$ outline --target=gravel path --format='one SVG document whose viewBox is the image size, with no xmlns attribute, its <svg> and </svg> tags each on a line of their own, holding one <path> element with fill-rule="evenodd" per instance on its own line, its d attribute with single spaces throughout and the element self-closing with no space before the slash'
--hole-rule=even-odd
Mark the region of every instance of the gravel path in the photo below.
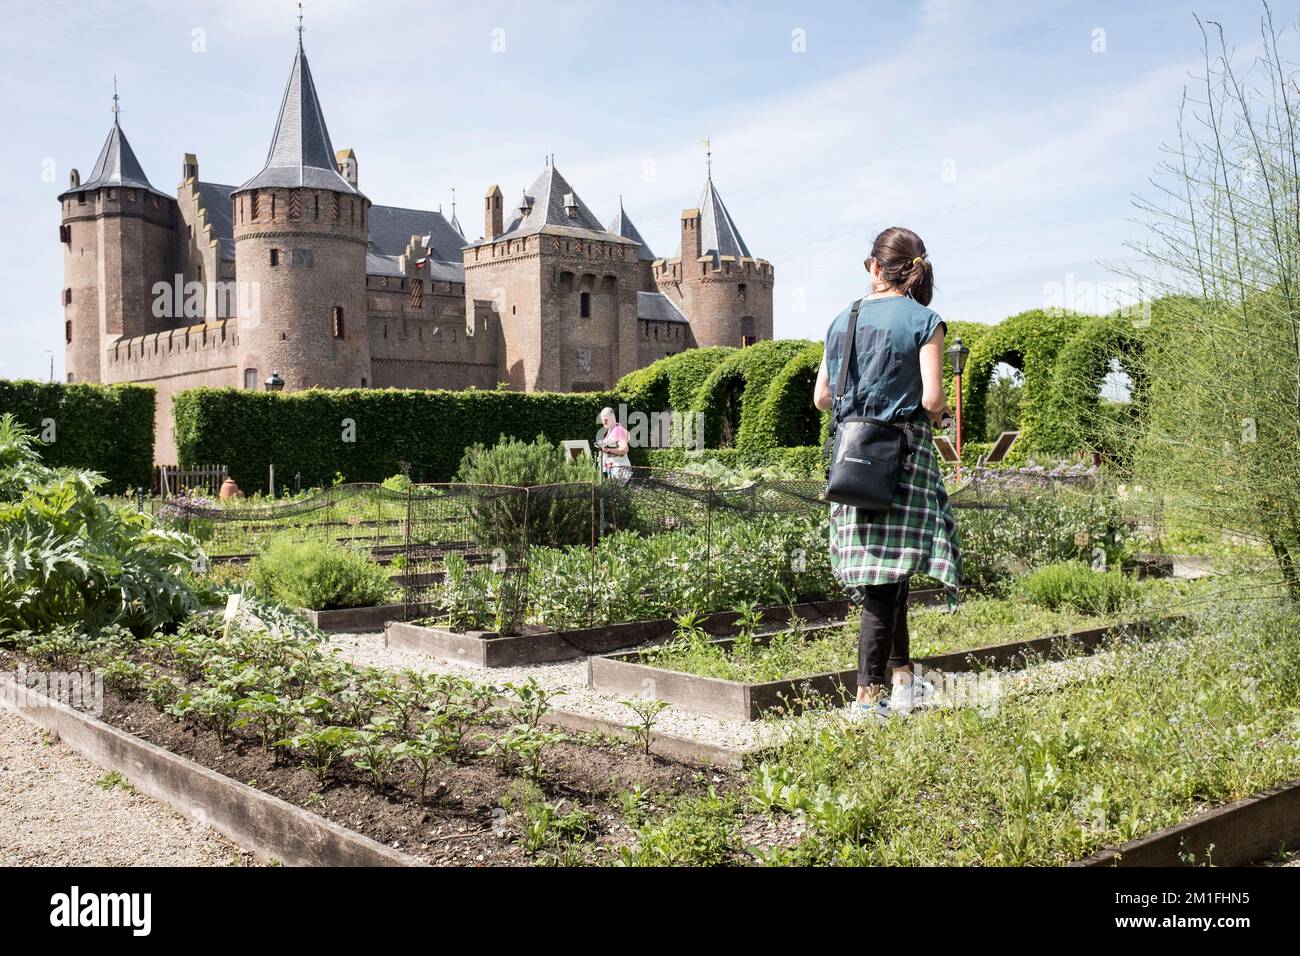
<svg viewBox="0 0 1300 956">
<path fill-rule="evenodd" d="M 252 865 L 252 858 L 222 836 L 179 815 L 170 808 L 125 786 L 104 786 L 105 772 L 41 729 L 6 710 L 0 708 L 0 865 L 101 866 L 207 866 Z"/>
</svg>

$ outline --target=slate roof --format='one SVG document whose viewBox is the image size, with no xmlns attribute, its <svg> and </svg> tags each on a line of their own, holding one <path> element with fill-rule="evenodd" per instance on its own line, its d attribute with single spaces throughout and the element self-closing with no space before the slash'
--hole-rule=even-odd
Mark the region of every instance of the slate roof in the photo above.
<svg viewBox="0 0 1300 956">
<path fill-rule="evenodd" d="M 532 186 L 525 190 L 523 200 L 513 209 L 500 238 L 523 236 L 548 232 L 604 239 L 619 238 L 606 231 L 597 218 L 553 165 L 548 165 Z M 576 214 L 570 218 L 566 210 L 566 197 L 572 197 Z M 529 212 L 522 216 L 519 207 L 529 200 Z M 486 238 L 475 244 L 492 241 Z"/>
<path fill-rule="evenodd" d="M 426 246 L 433 248 L 427 268 L 429 277 L 441 281 L 464 282 L 462 248 L 466 243 L 440 212 L 374 205 L 369 212 L 369 240 L 367 250 L 367 274 L 397 276 L 403 275 L 397 264 L 412 235 L 423 236 Z M 220 248 L 221 259 L 234 261 L 234 249 L 231 194 L 239 187 L 199 181 L 198 187 Z"/>
<path fill-rule="evenodd" d="M 341 193 L 358 194 L 357 190 L 338 173 L 335 167 L 335 156 L 305 53 L 300 42 L 285 90 L 270 149 L 263 170 L 242 185 L 241 189 L 267 186 L 284 187 L 302 186 L 327 189 Z"/>
<path fill-rule="evenodd" d="M 661 293 L 653 292 L 637 291 L 637 319 L 664 322 L 675 322 L 689 324 L 687 319 L 667 296 Z"/>
<path fill-rule="evenodd" d="M 116 118 L 90 176 L 74 189 L 69 189 L 59 196 L 60 200 L 69 193 L 90 190 L 102 187 L 117 187 L 142 189 L 167 198 L 173 198 L 152 187 Z"/>
<path fill-rule="evenodd" d="M 712 255 L 716 264 L 719 256 L 725 255 L 737 258 L 752 256 L 709 176 L 698 206 L 700 213 L 700 255 Z M 681 251 L 680 244 L 676 255 L 680 259 Z"/>
<path fill-rule="evenodd" d="M 237 187 L 229 185 L 203 182 L 198 182 L 197 187 L 207 214 L 207 218 L 219 243 L 220 259 L 227 261 L 234 261 L 235 255 L 233 236 L 232 206 L 231 195 Z"/>
<path fill-rule="evenodd" d="M 374 205 L 369 212 L 369 240 L 367 252 L 367 273 L 373 275 L 403 275 L 397 265 L 399 258 L 405 251 L 411 236 L 420 235 L 431 250 L 426 268 L 429 277 L 439 281 L 464 282 L 462 249 L 466 244 L 464 238 L 440 212 Z"/>
<path fill-rule="evenodd" d="M 620 198 L 618 215 L 610 223 L 607 231 L 614 234 L 638 243 L 638 258 L 643 261 L 653 261 L 657 258 L 649 248 L 647 244 L 624 210 L 621 198 Z"/>
</svg>

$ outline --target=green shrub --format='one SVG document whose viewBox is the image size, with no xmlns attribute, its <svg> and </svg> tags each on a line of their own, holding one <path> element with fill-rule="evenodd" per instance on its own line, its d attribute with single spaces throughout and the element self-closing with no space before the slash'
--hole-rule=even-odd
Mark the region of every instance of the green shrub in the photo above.
<svg viewBox="0 0 1300 956">
<path fill-rule="evenodd" d="M 150 488 L 152 483 L 154 447 L 155 392 L 154 386 L 122 385 L 70 384 L 0 380 L 0 415 L 11 413 L 18 423 L 37 435 L 45 435 L 52 426 L 52 439 L 42 447 L 42 459 L 47 466 L 85 469 L 101 473 L 105 490 L 118 494 L 129 488 Z M 216 465 L 225 461 L 202 461 Z"/>
<path fill-rule="evenodd" d="M 528 543 L 555 546 L 590 542 L 592 525 L 592 499 L 590 488 L 595 476 L 594 464 L 590 459 L 571 460 L 556 446 L 540 434 L 531 444 L 502 434 L 499 443 L 490 447 L 475 445 L 465 450 L 456 479 L 466 484 L 493 485 L 540 489 L 545 486 L 585 484 L 586 488 L 564 487 L 539 490 L 526 496 L 522 494 L 487 495 L 473 499 L 469 507 L 472 530 L 477 542 L 499 544 L 509 549 L 512 543 L 522 542 L 526 518 Z"/>
<path fill-rule="evenodd" d="M 812 401 L 815 382 L 823 356 L 823 343 L 810 342 L 783 366 L 773 378 L 755 416 L 744 425 L 740 438 L 741 447 L 747 449 L 775 448 L 818 444 L 823 430 L 823 420 L 831 413 L 817 411 Z"/>
<path fill-rule="evenodd" d="M 1136 581 L 1125 576 L 1118 570 L 1106 572 L 1095 570 L 1084 562 L 1070 561 L 1041 567 L 1016 582 L 1016 590 L 1029 602 L 1051 610 L 1071 609 L 1090 614 L 1111 614 L 1133 603 L 1141 589 Z"/>
<path fill-rule="evenodd" d="M 383 569 L 365 554 L 338 544 L 316 541 L 276 541 L 251 563 L 250 580 L 267 597 L 293 607 L 322 610 L 372 606 L 386 603 L 394 597 L 394 589 Z"/>
</svg>

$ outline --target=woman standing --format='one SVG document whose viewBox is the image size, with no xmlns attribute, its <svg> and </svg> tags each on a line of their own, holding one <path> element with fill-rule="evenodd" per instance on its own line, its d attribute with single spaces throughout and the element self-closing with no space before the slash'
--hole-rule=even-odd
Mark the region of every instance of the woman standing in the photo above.
<svg viewBox="0 0 1300 956">
<path fill-rule="evenodd" d="M 910 451 L 888 512 L 874 514 L 841 504 L 830 505 L 830 554 L 833 570 L 854 603 L 861 606 L 856 702 L 850 708 L 851 718 L 882 718 L 909 713 L 932 687 L 913 679 L 907 622 L 908 581 L 917 572 L 940 580 L 954 598 L 961 579 L 961 562 L 955 525 L 932 446 L 930 422 L 938 424 L 949 415 L 942 381 L 945 322 L 928 307 L 933 295 L 933 272 L 922 239 L 909 229 L 891 226 L 876 237 L 866 266 L 871 278 L 871 292 L 856 304 L 858 315 L 841 414 L 868 416 L 905 426 Z M 832 386 L 848 351 L 844 345 L 853 304 L 837 317 L 827 333 L 824 357 L 815 386 L 814 405 L 823 411 L 833 406 Z M 886 695 L 886 669 L 891 670 L 892 693 Z"/>
</svg>

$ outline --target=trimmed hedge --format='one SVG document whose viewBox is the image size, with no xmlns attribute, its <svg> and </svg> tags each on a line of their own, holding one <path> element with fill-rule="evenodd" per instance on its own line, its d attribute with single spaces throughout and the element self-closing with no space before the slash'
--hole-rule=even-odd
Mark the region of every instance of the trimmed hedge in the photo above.
<svg viewBox="0 0 1300 956">
<path fill-rule="evenodd" d="M 379 482 L 401 471 L 403 462 L 410 463 L 412 479 L 425 482 L 453 481 L 467 447 L 475 444 L 494 445 L 502 435 L 530 441 L 541 435 L 554 442 L 569 439 L 593 439 L 598 428 L 597 415 L 602 406 L 618 403 L 612 393 L 525 393 L 504 391 L 332 390 L 313 389 L 279 394 L 232 388 L 200 388 L 180 392 L 173 405 L 179 458 L 183 466 L 205 463 L 224 463 L 245 494 L 268 489 L 268 464 L 276 464 L 277 486 L 287 487 L 299 472 L 304 487 L 332 483 L 339 473 L 348 481 Z M 346 419 L 355 424 L 349 436 Z"/>
<path fill-rule="evenodd" d="M 67 467 L 97 471 L 107 479 L 106 491 L 121 493 L 129 488 L 152 487 L 156 393 L 153 386 L 128 384 L 114 385 L 49 383 L 26 380 L 0 380 L 0 415 L 9 413 L 38 436 L 46 435 L 45 419 L 53 420 L 53 440 L 39 449 L 43 462 L 52 467 Z"/>
<path fill-rule="evenodd" d="M 690 410 L 692 399 L 702 383 L 717 366 L 739 350 L 731 347 L 717 346 L 699 349 L 690 349 L 661 359 L 622 378 L 614 388 L 619 403 L 625 403 L 630 411 L 652 414 L 672 411 L 683 413 Z M 630 459 L 634 465 L 647 465 L 647 449 L 638 447 L 630 449 Z"/>
<path fill-rule="evenodd" d="M 691 409 L 705 414 L 704 430 L 706 447 L 720 447 L 728 437 L 734 447 L 762 447 L 760 442 L 748 436 L 747 432 L 755 427 L 759 410 L 766 397 L 768 388 L 778 372 L 809 344 L 802 340 L 768 340 L 736 351 L 713 369 L 694 396 Z"/>
</svg>

